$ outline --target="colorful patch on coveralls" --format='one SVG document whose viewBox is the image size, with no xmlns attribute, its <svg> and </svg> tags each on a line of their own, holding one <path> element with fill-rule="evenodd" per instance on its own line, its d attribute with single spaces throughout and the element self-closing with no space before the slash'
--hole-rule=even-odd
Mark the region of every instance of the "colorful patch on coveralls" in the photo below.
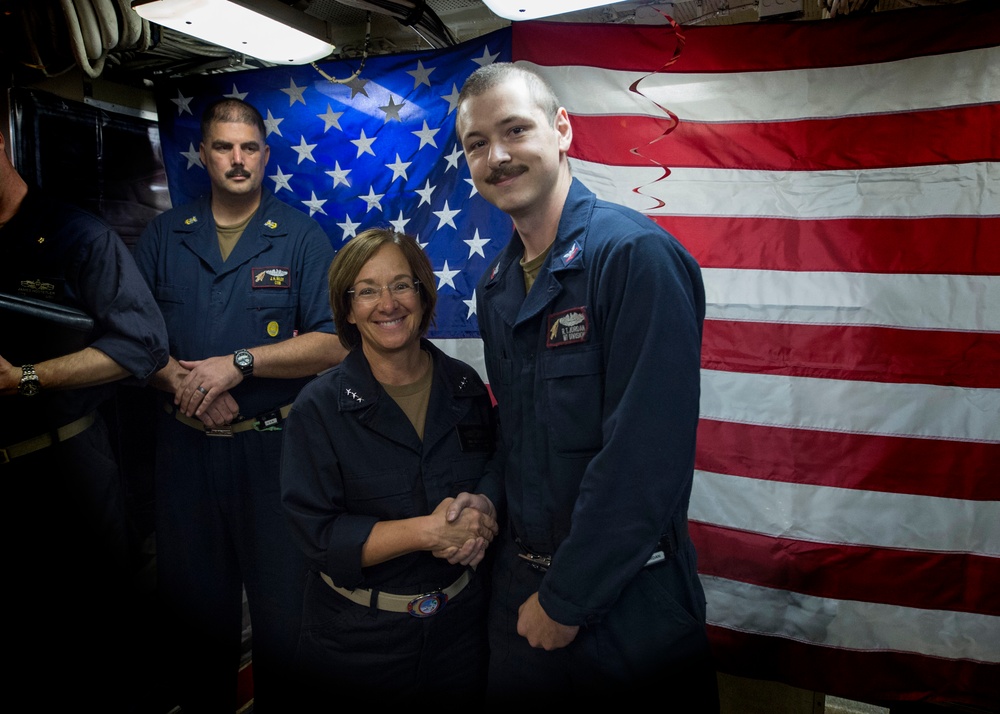
<svg viewBox="0 0 1000 714">
<path fill-rule="evenodd" d="M 272 266 L 274 267 L 255 267 L 251 268 L 252 276 L 252 285 L 254 289 L 263 288 L 272 288 L 287 289 L 291 287 L 290 274 L 290 269 L 286 267 Z"/>
<path fill-rule="evenodd" d="M 571 247 L 563 254 L 561 258 L 564 266 L 567 266 L 576 259 L 579 254 L 581 249 L 578 243 L 575 240 Z"/>
<path fill-rule="evenodd" d="M 589 322 L 586 305 L 549 315 L 548 320 L 548 327 L 546 343 L 547 347 L 555 347 L 584 342 L 589 339 Z"/>
</svg>

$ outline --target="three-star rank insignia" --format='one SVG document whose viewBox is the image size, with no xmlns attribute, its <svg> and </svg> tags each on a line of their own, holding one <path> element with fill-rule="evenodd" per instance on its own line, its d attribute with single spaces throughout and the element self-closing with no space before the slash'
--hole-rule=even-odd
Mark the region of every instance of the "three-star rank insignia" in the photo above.
<svg viewBox="0 0 1000 714">
<path fill-rule="evenodd" d="M 351 388 L 347 388 L 345 391 L 348 397 L 352 398 L 358 403 L 362 403 L 364 400 L 360 395 Z"/>
</svg>

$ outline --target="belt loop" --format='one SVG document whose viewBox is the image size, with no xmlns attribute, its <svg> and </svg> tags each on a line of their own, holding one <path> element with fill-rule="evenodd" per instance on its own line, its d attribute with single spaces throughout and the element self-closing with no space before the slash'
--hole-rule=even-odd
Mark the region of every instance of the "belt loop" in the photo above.
<svg viewBox="0 0 1000 714">
<path fill-rule="evenodd" d="M 379 595 L 380 591 L 375 588 L 371 589 L 369 607 L 369 615 L 373 618 L 377 617 Z"/>
</svg>

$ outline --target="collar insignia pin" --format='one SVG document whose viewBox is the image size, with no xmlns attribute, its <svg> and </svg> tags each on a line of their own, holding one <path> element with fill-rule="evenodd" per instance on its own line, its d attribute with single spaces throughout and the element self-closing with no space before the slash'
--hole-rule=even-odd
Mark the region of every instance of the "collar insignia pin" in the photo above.
<svg viewBox="0 0 1000 714">
<path fill-rule="evenodd" d="M 352 398 L 359 403 L 363 402 L 363 398 L 358 395 L 353 389 L 347 388 L 345 391 L 348 396 Z"/>
<path fill-rule="evenodd" d="M 580 251 L 580 247 L 578 243 L 574 241 L 573 245 L 571 247 L 562 257 L 564 265 L 567 265 L 573 261 Z"/>
</svg>

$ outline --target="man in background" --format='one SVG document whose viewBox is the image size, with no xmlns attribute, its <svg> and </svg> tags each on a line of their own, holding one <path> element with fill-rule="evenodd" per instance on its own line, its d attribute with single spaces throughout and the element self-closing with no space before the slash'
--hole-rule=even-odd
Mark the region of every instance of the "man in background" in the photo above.
<svg viewBox="0 0 1000 714">
<path fill-rule="evenodd" d="M 31 708 L 55 711 L 79 701 L 109 712 L 133 711 L 136 642 L 128 638 L 135 604 L 129 581 L 129 540 L 122 479 L 100 408 L 113 396 L 119 382 L 141 385 L 167 362 L 167 337 L 163 319 L 124 242 L 103 220 L 29 186 L 14 168 L 0 134 L 0 408 L 0 477 L 4 483 L 2 553 L 5 578 L 5 686 L 12 701 L 29 702 Z"/>
<path fill-rule="evenodd" d="M 477 284 L 477 313 L 490 385 L 498 402 L 501 439 L 495 473 L 504 484 L 507 520 L 495 558 L 493 599 L 490 617 L 490 692 L 493 698 L 561 702 L 569 695 L 669 692 L 689 713 L 718 711 L 718 698 L 705 627 L 705 597 L 696 570 L 696 553 L 687 531 L 687 513 L 692 484 L 699 402 L 700 351 L 706 299 L 698 264 L 674 238 L 636 211 L 600 200 L 571 174 L 568 156 L 573 134 L 568 114 L 539 75 L 503 62 L 477 69 L 461 89 L 456 127 L 478 193 L 511 217 L 515 234 Z"/>
<path fill-rule="evenodd" d="M 332 246 L 317 222 L 274 197 L 262 184 L 269 155 L 264 122 L 256 107 L 237 99 L 224 99 L 211 104 L 203 115 L 200 155 L 211 182 L 211 193 L 200 200 L 165 212 L 152 221 L 136 244 L 136 260 L 164 315 L 170 340 L 170 362 L 152 381 L 169 396 L 158 411 L 155 518 L 159 587 L 170 616 L 171 658 L 181 686 L 180 700 L 184 713 L 235 711 L 242 630 L 242 595 L 244 587 L 251 621 L 254 712 L 286 712 L 293 690 L 290 670 L 299 630 L 306 561 L 289 534 L 280 503 L 279 480 L 281 425 L 301 387 L 319 372 L 339 362 L 345 353 L 334 333 L 327 292 L 327 271 L 333 256 Z"/>
</svg>

